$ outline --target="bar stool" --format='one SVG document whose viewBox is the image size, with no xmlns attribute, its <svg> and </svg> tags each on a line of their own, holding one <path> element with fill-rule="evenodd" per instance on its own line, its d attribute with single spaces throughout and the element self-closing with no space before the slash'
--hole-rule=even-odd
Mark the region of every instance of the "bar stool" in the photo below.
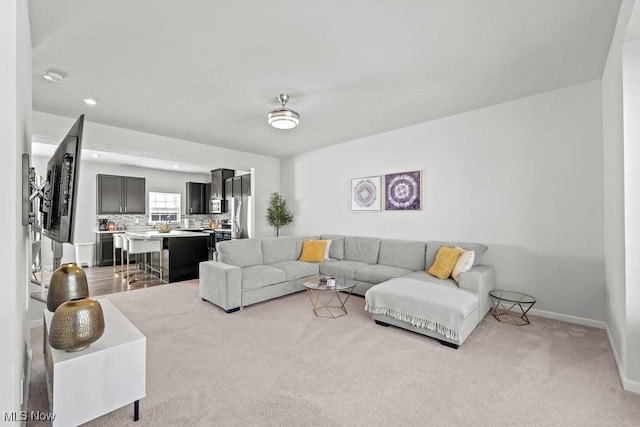
<svg viewBox="0 0 640 427">
<path fill-rule="evenodd" d="M 159 283 L 163 283 L 163 258 L 162 254 L 163 246 L 163 239 L 156 239 L 136 238 L 130 236 L 126 238 L 128 242 L 127 251 L 127 284 L 131 284 L 141 279 L 137 278 L 132 280 L 129 270 L 130 255 L 146 255 L 151 254 L 151 260 L 149 264 L 149 270 L 152 272 L 157 272 L 159 276 Z M 159 256 L 159 267 L 157 268 L 153 266 L 153 253 L 158 252 Z M 146 262 L 142 262 L 145 266 L 146 271 Z"/>
<path fill-rule="evenodd" d="M 113 265 L 114 277 L 119 277 L 124 278 L 124 254 L 127 250 L 127 239 L 121 234 L 113 234 Z M 117 269 L 117 263 L 116 250 L 120 249 L 121 260 L 120 269 Z"/>
</svg>

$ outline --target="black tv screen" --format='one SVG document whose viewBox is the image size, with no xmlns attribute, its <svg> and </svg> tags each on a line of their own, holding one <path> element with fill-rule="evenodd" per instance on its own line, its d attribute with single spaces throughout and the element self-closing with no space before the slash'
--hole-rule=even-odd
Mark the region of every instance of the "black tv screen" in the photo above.
<svg viewBox="0 0 640 427">
<path fill-rule="evenodd" d="M 46 183 L 44 189 L 43 202 L 40 209 L 42 214 L 42 234 L 57 242 L 64 243 L 73 243 L 75 218 L 74 218 L 78 184 L 83 129 L 84 115 L 81 115 L 64 138 L 47 164 Z"/>
</svg>

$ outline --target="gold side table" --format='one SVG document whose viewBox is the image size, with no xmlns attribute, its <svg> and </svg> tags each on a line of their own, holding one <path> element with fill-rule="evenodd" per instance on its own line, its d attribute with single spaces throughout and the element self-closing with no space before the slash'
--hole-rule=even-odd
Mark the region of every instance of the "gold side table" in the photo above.
<svg viewBox="0 0 640 427">
<path fill-rule="evenodd" d="M 348 314 L 345 305 L 355 287 L 355 283 L 352 284 L 343 279 L 336 279 L 335 286 L 328 287 L 322 279 L 331 278 L 327 276 L 315 276 L 306 280 L 303 285 L 306 289 L 309 296 L 314 314 L 317 317 L 331 318 L 335 319 Z"/>
<path fill-rule="evenodd" d="M 531 324 L 527 316 L 528 311 L 532 308 L 536 301 L 535 297 L 522 293 L 514 291 L 500 290 L 491 290 L 489 294 L 491 298 L 493 307 L 492 314 L 498 321 L 508 323 L 518 326 Z"/>
</svg>

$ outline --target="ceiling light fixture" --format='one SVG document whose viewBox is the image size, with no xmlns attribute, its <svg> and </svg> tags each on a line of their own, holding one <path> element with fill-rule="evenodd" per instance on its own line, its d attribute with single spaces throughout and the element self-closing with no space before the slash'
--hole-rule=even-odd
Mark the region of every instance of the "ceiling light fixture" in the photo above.
<svg viewBox="0 0 640 427">
<path fill-rule="evenodd" d="M 277 98 L 281 104 L 281 108 L 273 109 L 268 115 L 268 123 L 275 128 L 280 129 L 291 129 L 297 126 L 300 120 L 300 115 L 296 112 L 285 107 L 289 99 L 288 94 L 280 94 Z"/>
<path fill-rule="evenodd" d="M 63 76 L 55 72 L 47 70 L 47 71 L 43 72 L 43 73 L 42 77 L 46 80 L 50 82 L 55 83 L 61 82 L 64 78 Z"/>
<path fill-rule="evenodd" d="M 96 99 L 92 98 L 84 98 L 83 101 L 85 104 L 93 106 L 97 105 L 100 102 Z"/>
<path fill-rule="evenodd" d="M 95 158 L 99 158 L 101 157 L 100 154 L 92 154 L 92 157 Z"/>
</svg>

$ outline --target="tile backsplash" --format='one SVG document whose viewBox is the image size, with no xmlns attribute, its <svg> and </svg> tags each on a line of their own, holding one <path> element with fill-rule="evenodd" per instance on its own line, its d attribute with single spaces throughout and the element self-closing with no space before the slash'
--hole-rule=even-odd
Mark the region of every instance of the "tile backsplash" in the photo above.
<svg viewBox="0 0 640 427">
<path fill-rule="evenodd" d="M 139 228 L 149 226 L 149 219 L 148 215 L 134 215 L 121 214 L 112 216 L 104 215 L 97 215 L 95 221 L 95 229 L 99 230 L 99 219 L 106 219 L 109 221 L 114 221 L 117 229 L 122 230 L 133 228 Z M 214 214 L 192 215 L 181 215 L 181 222 L 172 222 L 171 225 L 174 226 L 184 227 L 184 220 L 189 218 L 189 227 L 199 227 L 203 221 L 207 222 L 215 219 L 219 224 L 222 219 L 230 219 L 230 214 L 226 213 L 224 214 Z"/>
</svg>

